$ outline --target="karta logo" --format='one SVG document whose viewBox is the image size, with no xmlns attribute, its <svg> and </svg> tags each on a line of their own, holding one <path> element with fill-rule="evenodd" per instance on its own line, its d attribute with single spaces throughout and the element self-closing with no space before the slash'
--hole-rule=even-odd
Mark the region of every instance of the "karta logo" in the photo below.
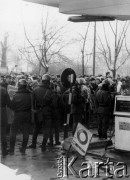
<svg viewBox="0 0 130 180">
<path fill-rule="evenodd" d="M 111 159 L 109 158 L 105 161 L 107 162 L 82 162 L 81 165 L 82 168 L 78 171 L 74 169 L 74 165 L 78 159 L 78 157 L 72 157 L 72 158 L 69 162 L 69 158 L 66 156 L 62 156 L 57 159 L 58 167 L 57 176 L 60 178 L 68 178 L 69 175 L 67 174 L 71 173 L 75 178 L 85 178 L 89 177 L 92 178 L 96 178 L 100 177 L 100 168 L 104 168 L 105 174 L 106 177 L 109 178 L 114 178 L 112 177 L 121 178 L 125 177 L 128 178 L 129 176 L 129 174 L 127 172 L 127 164 L 123 162 L 119 162 L 115 163 L 109 160 Z"/>
</svg>

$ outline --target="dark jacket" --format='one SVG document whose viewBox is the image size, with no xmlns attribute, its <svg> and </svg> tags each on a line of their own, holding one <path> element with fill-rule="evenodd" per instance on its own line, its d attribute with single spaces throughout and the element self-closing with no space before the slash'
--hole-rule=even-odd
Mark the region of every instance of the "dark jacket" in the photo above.
<svg viewBox="0 0 130 180">
<path fill-rule="evenodd" d="M 98 90 L 96 93 L 95 97 L 96 99 L 97 113 L 102 114 L 111 115 L 111 104 L 112 100 L 111 95 L 109 91 L 110 90 L 100 89 L 102 90 Z"/>
<path fill-rule="evenodd" d="M 53 91 L 48 84 L 41 84 L 33 90 L 33 91 L 34 107 L 37 108 L 41 108 L 45 106 L 55 106 L 53 105 L 54 103 L 53 101 L 54 97 L 53 99 L 54 93 Z"/>
<path fill-rule="evenodd" d="M 29 90 L 25 89 L 19 89 L 14 96 L 12 100 L 12 109 L 16 112 L 22 112 L 31 111 L 31 92 Z"/>
<path fill-rule="evenodd" d="M 91 92 L 91 94 L 95 94 L 96 90 L 97 92 L 98 86 L 99 85 L 92 83 L 91 83 L 90 87 L 89 85 Z"/>
<path fill-rule="evenodd" d="M 56 92 L 54 92 L 53 97 L 53 99 L 54 109 L 58 109 L 56 110 L 60 111 L 60 109 L 64 109 L 64 103 L 61 95 L 60 95 Z"/>
<path fill-rule="evenodd" d="M 81 97 L 81 90 L 77 87 L 76 86 L 73 88 L 72 95 L 72 114 L 83 113 L 84 112 L 84 108 L 85 100 L 83 97 L 82 95 Z"/>
<path fill-rule="evenodd" d="M 64 98 L 62 98 L 64 103 L 64 113 L 65 115 L 70 113 L 71 109 L 72 108 L 68 105 L 69 95 L 69 90 L 67 90 L 63 93 L 62 97 Z"/>
<path fill-rule="evenodd" d="M 3 107 L 9 106 L 7 107 L 11 107 L 11 101 L 8 93 L 6 89 L 7 88 L 5 88 L 1 86 L 0 87 L 0 107 L 5 108 Z"/>
<path fill-rule="evenodd" d="M 1 84 L 2 88 L 3 86 L 7 91 L 8 83 L 4 82 L 3 82 Z"/>
</svg>

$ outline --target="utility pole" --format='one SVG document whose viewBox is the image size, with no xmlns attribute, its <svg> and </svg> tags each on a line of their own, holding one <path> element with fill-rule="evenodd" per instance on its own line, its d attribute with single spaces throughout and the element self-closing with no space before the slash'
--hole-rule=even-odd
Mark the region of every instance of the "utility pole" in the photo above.
<svg viewBox="0 0 130 180">
<path fill-rule="evenodd" d="M 94 42 L 93 55 L 93 76 L 95 76 L 95 61 L 96 47 L 96 22 L 94 22 Z"/>
</svg>

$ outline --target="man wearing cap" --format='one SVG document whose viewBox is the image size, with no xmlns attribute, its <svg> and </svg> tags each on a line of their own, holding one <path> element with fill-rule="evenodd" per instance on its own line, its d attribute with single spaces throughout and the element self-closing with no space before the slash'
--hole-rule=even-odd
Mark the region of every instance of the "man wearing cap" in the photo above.
<svg viewBox="0 0 130 180">
<path fill-rule="evenodd" d="M 51 79 L 49 75 L 48 74 L 44 74 L 42 77 L 42 83 L 37 87 L 33 90 L 33 98 L 35 107 L 38 111 L 36 115 L 34 131 L 32 140 L 32 144 L 28 147 L 31 148 L 36 148 L 36 143 L 39 130 L 40 127 L 38 126 L 41 126 L 41 122 L 43 126 L 43 139 L 41 148 L 42 152 L 46 150 L 46 146 L 48 138 L 49 138 L 51 125 L 52 119 L 52 114 L 53 104 L 54 96 L 53 98 L 54 93 L 52 89 L 50 87 L 50 81 Z"/>
<path fill-rule="evenodd" d="M 9 150 L 10 154 L 14 154 L 14 150 L 16 138 L 16 135 L 19 129 L 21 129 L 23 134 L 23 138 L 22 145 L 20 149 L 20 152 L 23 154 L 25 154 L 25 152 L 29 137 L 29 132 L 31 121 L 31 94 L 29 90 L 27 88 L 27 83 L 25 79 L 20 79 L 18 83 L 18 90 L 14 96 L 12 100 L 12 108 L 14 111 L 14 119 L 11 126 L 10 137 L 10 148 Z"/>
</svg>

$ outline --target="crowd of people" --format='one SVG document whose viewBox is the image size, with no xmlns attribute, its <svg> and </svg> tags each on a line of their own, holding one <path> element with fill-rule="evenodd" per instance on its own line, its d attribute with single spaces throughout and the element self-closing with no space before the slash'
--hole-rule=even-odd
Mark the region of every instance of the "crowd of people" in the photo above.
<svg viewBox="0 0 130 180">
<path fill-rule="evenodd" d="M 6 75 L 1 75 L 0 83 L 1 105 L 0 104 L 1 112 L 1 147 L 2 155 L 7 155 L 8 153 L 12 155 L 15 153 L 15 148 L 16 136 L 19 130 L 23 133 L 23 139 L 20 151 L 24 155 L 27 148 L 36 148 L 37 143 L 37 139 L 40 129 L 43 134 L 43 140 L 41 143 L 41 148 L 42 152 L 46 151 L 46 146 L 49 145 L 49 146 L 60 145 L 59 135 L 60 129 L 62 129 L 64 123 L 66 123 L 66 117 L 68 113 L 71 113 L 73 123 L 72 124 L 72 130 L 74 134 L 78 121 L 86 126 L 90 123 L 91 119 L 89 119 L 89 113 L 93 111 L 97 114 L 98 134 L 99 138 L 103 138 L 107 139 L 107 131 L 109 127 L 109 121 L 113 118 L 114 100 L 115 95 L 130 95 L 130 77 L 121 77 L 118 75 L 116 79 L 112 79 L 110 72 L 107 72 L 105 77 L 101 75 L 97 76 L 81 76 L 77 77 L 75 82 L 72 88 L 72 96 L 71 109 L 68 104 L 69 94 L 69 88 L 65 88 L 62 84 L 60 75 L 55 75 L 45 74 L 41 76 L 39 75 L 29 75 L 22 72 L 20 75 L 13 73 Z M 7 107 L 9 107 L 14 113 L 10 128 L 9 150 L 7 147 L 7 127 L 8 123 L 7 112 Z M 29 137 L 30 133 L 30 128 L 32 124 L 33 126 L 32 144 L 28 144 Z M 9 87 L 16 87 L 15 92 L 9 94 Z M 52 137 L 55 133 L 55 138 Z"/>
</svg>

